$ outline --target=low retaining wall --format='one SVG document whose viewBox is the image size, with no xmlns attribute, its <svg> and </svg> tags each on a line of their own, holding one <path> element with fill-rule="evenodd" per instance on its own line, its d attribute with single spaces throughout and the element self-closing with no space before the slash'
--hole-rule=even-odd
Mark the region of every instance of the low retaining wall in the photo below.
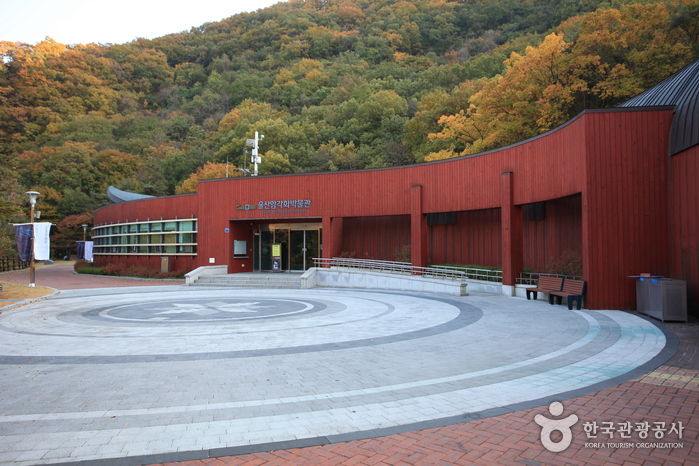
<svg viewBox="0 0 699 466">
<path fill-rule="evenodd" d="M 188 286 L 194 283 L 200 276 L 209 275 L 226 275 L 228 272 L 228 265 L 219 265 L 217 266 L 208 266 L 200 267 L 186 274 L 185 273 L 186 285 Z"/>
<path fill-rule="evenodd" d="M 319 287 L 390 290 L 435 293 L 462 296 L 467 296 L 467 284 L 455 281 L 425 278 L 418 275 L 405 275 L 391 274 L 353 269 L 331 268 L 312 268 L 305 272 L 301 279 L 301 287 L 305 289 Z"/>
</svg>

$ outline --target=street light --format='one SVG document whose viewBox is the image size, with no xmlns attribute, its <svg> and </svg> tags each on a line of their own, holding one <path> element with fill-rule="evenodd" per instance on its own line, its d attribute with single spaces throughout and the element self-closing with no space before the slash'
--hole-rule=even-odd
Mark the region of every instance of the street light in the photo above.
<svg viewBox="0 0 699 466">
<path fill-rule="evenodd" d="M 35 232 L 32 224 L 31 244 L 30 267 L 30 282 L 29 287 L 35 287 L 35 265 L 34 261 L 35 241 Z M 30 208 L 30 223 L 34 224 L 34 219 L 35 215 L 34 211 L 36 203 L 37 198 L 40 193 L 35 191 L 30 191 L 25 193 L 29 196 Z"/>
<path fill-rule="evenodd" d="M 86 239 L 86 232 L 88 225 L 86 224 L 82 224 L 84 236 L 83 234 L 83 240 L 85 243 Z"/>
</svg>

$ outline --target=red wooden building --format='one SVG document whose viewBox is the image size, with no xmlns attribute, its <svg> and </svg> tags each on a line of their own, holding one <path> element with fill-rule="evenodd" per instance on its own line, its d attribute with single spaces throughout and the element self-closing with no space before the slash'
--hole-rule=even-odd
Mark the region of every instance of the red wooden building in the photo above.
<svg viewBox="0 0 699 466">
<path fill-rule="evenodd" d="M 333 257 L 345 254 L 382 260 L 396 260 L 396 252 L 410 245 L 411 261 L 416 266 L 447 263 L 503 266 L 503 284 L 512 286 L 523 269 L 539 270 L 568 251 L 580 254 L 587 286 L 586 307 L 590 309 L 635 309 L 635 282 L 627 277 L 646 272 L 688 281 L 690 309 L 699 306 L 699 194 L 698 187 L 699 139 L 699 61 L 619 108 L 587 111 L 555 130 L 511 146 L 476 155 L 404 167 L 360 171 L 235 178 L 199 182 L 198 194 L 136 200 L 104 207 L 95 213 L 95 260 L 98 265 L 121 262 L 159 266 L 163 257 L 169 257 L 171 268 L 188 271 L 200 266 L 227 264 L 230 273 L 271 269 L 270 244 L 282 244 L 283 270 L 306 270 L 312 257 Z"/>
</svg>

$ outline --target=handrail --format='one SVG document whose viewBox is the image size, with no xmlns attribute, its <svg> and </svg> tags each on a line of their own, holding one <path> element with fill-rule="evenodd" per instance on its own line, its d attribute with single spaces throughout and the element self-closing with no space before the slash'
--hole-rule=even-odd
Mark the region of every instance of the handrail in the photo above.
<svg viewBox="0 0 699 466">
<path fill-rule="evenodd" d="M 560 274 L 547 273 L 543 272 L 521 272 L 519 277 L 516 279 L 516 283 L 526 285 L 536 285 L 537 282 L 540 276 L 561 277 L 561 278 L 577 280 L 584 280 L 584 278 L 580 276 Z"/>
<path fill-rule="evenodd" d="M 423 277 L 431 278 L 457 280 L 463 282 L 469 279 L 480 279 L 490 281 L 501 281 L 501 272 L 478 269 L 466 268 L 460 268 L 445 266 L 421 267 L 414 266 L 407 262 L 385 261 L 364 259 L 344 258 L 335 257 L 337 258 L 313 258 L 315 267 L 332 267 L 355 268 L 364 270 L 368 270 L 410 275 L 419 275 Z"/>
<path fill-rule="evenodd" d="M 465 272 L 468 279 L 485 281 L 502 283 L 502 270 L 493 270 L 489 269 L 468 267 L 450 266 L 432 266 L 432 268 L 439 269 L 456 270 Z"/>
</svg>

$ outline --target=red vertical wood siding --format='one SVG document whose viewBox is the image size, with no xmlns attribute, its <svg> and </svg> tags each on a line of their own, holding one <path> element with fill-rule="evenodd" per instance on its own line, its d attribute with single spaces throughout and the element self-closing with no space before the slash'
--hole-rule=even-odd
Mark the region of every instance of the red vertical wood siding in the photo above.
<svg viewBox="0 0 699 466">
<path fill-rule="evenodd" d="M 357 258 L 392 261 L 396 260 L 396 252 L 405 246 L 410 244 L 410 216 L 405 215 L 401 216 L 365 217 L 353 217 L 344 219 L 342 229 L 342 244 L 341 253 L 345 255 L 353 255 Z"/>
<path fill-rule="evenodd" d="M 473 262 L 485 265 L 519 264 L 538 268 L 567 248 L 582 250 L 584 274 L 588 282 L 586 308 L 635 309 L 634 281 L 626 276 L 646 272 L 665 275 L 675 272 L 691 278 L 694 291 L 699 275 L 696 257 L 684 258 L 681 251 L 690 256 L 697 250 L 696 189 L 696 151 L 688 151 L 668 163 L 667 150 L 672 111 L 664 109 L 617 109 L 586 112 L 558 129 L 513 146 L 473 156 L 405 167 L 362 171 L 227 179 L 199 182 L 199 194 L 127 203 L 99 209 L 95 215 L 96 222 L 194 215 L 199 219 L 199 253 L 196 265 L 227 264 L 232 260 L 232 237 L 224 231 L 235 221 L 275 223 L 311 219 L 332 225 L 333 219 L 342 219 L 338 231 L 332 233 L 332 249 L 393 261 L 396 249 L 415 240 L 411 235 L 411 215 L 415 216 L 412 187 L 420 185 L 420 226 L 426 213 L 459 212 L 457 225 L 414 229 L 427 241 L 427 262 Z M 260 202 L 299 199 L 312 201 L 308 209 L 238 210 L 235 206 Z M 520 213 L 523 205 L 548 201 L 547 219 L 540 225 L 525 221 Z M 509 209 L 509 228 L 520 229 L 522 233 L 505 235 L 500 217 L 503 208 Z M 670 236 L 668 206 L 672 207 L 672 226 L 681 232 Z M 503 185 L 501 173 L 511 173 L 509 184 Z M 671 267 L 669 248 L 670 239 L 675 248 Z M 668 169 L 676 186 L 668 188 Z"/>
<path fill-rule="evenodd" d="M 429 227 L 429 264 L 452 264 L 490 266 L 501 266 L 501 248 L 500 209 L 485 209 L 476 211 L 456 212 L 456 224 L 446 225 L 434 225 Z"/>
<path fill-rule="evenodd" d="M 583 257 L 585 278 L 588 282 L 587 304 L 590 308 L 636 309 L 634 280 L 627 277 L 645 272 L 660 275 L 668 275 L 668 229 L 667 158 L 668 136 L 672 118 L 671 111 L 643 112 L 631 112 L 592 113 L 586 116 L 588 130 L 585 142 L 587 148 L 586 167 L 587 185 L 583 195 Z"/>
<path fill-rule="evenodd" d="M 523 220 L 524 240 L 523 250 L 524 254 L 524 267 L 536 271 L 546 271 L 547 266 L 567 252 L 572 251 L 582 257 L 582 195 L 576 195 L 560 199 L 556 199 L 546 202 L 545 215 L 542 220 L 528 220 L 525 216 Z"/>
<path fill-rule="evenodd" d="M 515 204 L 514 199 L 514 172 L 508 172 L 500 174 L 501 190 L 501 204 L 502 254 L 502 285 L 516 286 L 516 280 L 523 269 L 523 252 L 522 247 L 523 239 L 522 222 L 522 207 Z"/>
<path fill-rule="evenodd" d="M 670 246 L 671 255 L 670 262 L 672 278 L 686 280 L 688 290 L 688 307 L 696 313 L 699 309 L 699 191 L 697 187 L 699 183 L 699 145 L 668 158 L 669 172 L 669 184 Z"/>
</svg>

